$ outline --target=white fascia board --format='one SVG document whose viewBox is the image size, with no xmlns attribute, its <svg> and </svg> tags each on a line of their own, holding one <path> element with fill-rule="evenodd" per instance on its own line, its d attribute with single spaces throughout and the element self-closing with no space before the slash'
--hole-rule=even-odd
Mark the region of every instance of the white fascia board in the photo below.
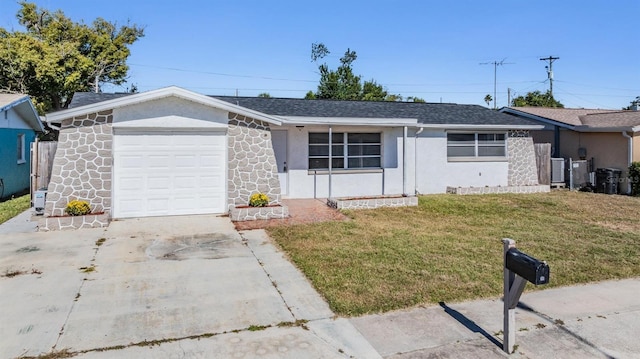
<svg viewBox="0 0 640 359">
<path fill-rule="evenodd" d="M 195 102 L 203 105 L 218 108 L 222 110 L 239 114 L 276 125 L 281 125 L 281 121 L 275 117 L 224 101 L 183 89 L 184 88 L 173 86 L 122 97 L 97 103 L 52 113 L 46 115 L 47 122 L 59 122 L 65 119 L 108 110 L 172 96 Z"/>
<path fill-rule="evenodd" d="M 214 130 L 224 130 L 228 128 L 228 125 L 209 121 L 179 116 L 171 115 L 172 116 L 167 116 L 126 121 L 113 123 L 112 127 L 119 129 L 143 129 L 147 128 L 160 129 L 166 128 L 167 129 L 191 129 Z"/>
<path fill-rule="evenodd" d="M 18 98 L 15 100 L 1 107 L 0 108 L 0 112 L 7 111 L 13 107 L 18 105 L 24 102 L 29 100 L 29 98 L 26 94 L 25 96 Z"/>
<path fill-rule="evenodd" d="M 555 126 L 557 126 L 572 130 L 574 130 L 575 126 L 571 125 L 561 122 L 555 120 L 549 119 L 535 115 L 508 108 L 503 108 L 498 112 L 506 113 L 523 117 L 532 120 L 541 122 Z"/>
<path fill-rule="evenodd" d="M 290 125 L 330 125 L 353 126 L 381 126 L 385 127 L 402 126 L 418 126 L 417 119 L 405 118 L 366 118 L 344 117 L 317 117 L 295 116 L 279 116 L 282 118 L 283 124 Z"/>
<path fill-rule="evenodd" d="M 631 127 L 627 126 L 617 127 L 596 127 L 580 126 L 576 126 L 574 131 L 581 132 L 591 132 L 589 133 L 596 132 L 623 132 L 627 131 L 636 132 L 640 131 L 640 126 Z"/>
<path fill-rule="evenodd" d="M 22 117 L 24 121 L 28 124 L 37 132 L 43 132 L 44 128 L 41 119 L 31 101 L 30 100 L 30 96 L 26 95 L 20 98 L 4 107 L 0 111 L 7 111 L 12 108 Z"/>
<path fill-rule="evenodd" d="M 544 125 L 477 125 L 455 124 L 421 124 L 417 126 L 419 127 L 428 129 L 463 130 L 540 130 L 544 129 Z"/>
</svg>

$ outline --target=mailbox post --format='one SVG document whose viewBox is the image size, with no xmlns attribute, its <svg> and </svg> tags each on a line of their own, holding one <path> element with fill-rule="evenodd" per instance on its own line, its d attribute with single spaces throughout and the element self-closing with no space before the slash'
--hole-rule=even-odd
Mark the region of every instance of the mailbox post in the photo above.
<svg viewBox="0 0 640 359">
<path fill-rule="evenodd" d="M 504 252 L 504 293 L 503 300 L 504 304 L 503 333 L 504 338 L 503 343 L 503 350 L 510 355 L 513 352 L 515 343 L 515 309 L 519 301 L 519 299 L 528 281 L 536 285 L 545 284 L 549 283 L 549 276 L 550 272 L 549 267 L 546 263 L 538 260 L 523 253 L 516 249 L 515 242 L 513 239 L 503 238 Z"/>
</svg>

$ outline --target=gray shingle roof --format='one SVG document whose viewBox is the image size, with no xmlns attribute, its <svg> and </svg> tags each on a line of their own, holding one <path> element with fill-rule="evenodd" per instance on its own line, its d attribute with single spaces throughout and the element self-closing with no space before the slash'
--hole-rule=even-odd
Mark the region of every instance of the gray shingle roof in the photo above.
<svg viewBox="0 0 640 359">
<path fill-rule="evenodd" d="M 96 103 L 114 99 L 130 95 L 133 93 L 105 93 L 83 92 L 76 92 L 73 96 L 72 100 L 68 108 L 75 108 Z"/>
<path fill-rule="evenodd" d="M 333 117 L 378 118 L 416 118 L 420 124 L 492 125 L 535 125 L 535 122 L 524 119 L 519 119 L 476 105 L 465 105 L 445 103 L 430 103 L 351 101 L 327 100 L 314 100 L 279 98 L 212 96 L 212 97 L 268 114 L 284 116 Z"/>
<path fill-rule="evenodd" d="M 457 125 L 497 125 L 501 126 L 520 125 L 537 125 L 536 122 L 508 115 L 477 105 L 465 105 L 446 103 L 377 102 L 365 101 L 313 100 L 282 98 L 239 97 L 227 96 L 211 96 L 211 97 L 267 114 L 281 116 L 321 117 L 334 118 L 400 118 L 417 119 L 420 124 L 429 124 L 438 125 L 442 124 Z M 75 94 L 69 108 L 73 108 L 130 95 L 127 93 L 119 93 L 113 94 L 80 92 Z"/>
</svg>

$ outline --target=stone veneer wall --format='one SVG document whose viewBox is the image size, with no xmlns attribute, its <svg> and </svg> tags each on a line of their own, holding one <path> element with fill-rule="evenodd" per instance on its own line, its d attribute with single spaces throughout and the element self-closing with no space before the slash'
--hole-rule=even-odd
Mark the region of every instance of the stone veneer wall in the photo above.
<svg viewBox="0 0 640 359">
<path fill-rule="evenodd" d="M 287 206 L 274 206 L 272 207 L 252 207 L 234 208 L 230 209 L 230 219 L 233 221 L 245 221 L 260 220 L 277 219 L 281 219 L 289 217 L 289 212 Z"/>
<path fill-rule="evenodd" d="M 414 196 L 409 196 L 407 197 L 390 197 L 372 198 L 350 199 L 327 199 L 327 205 L 332 208 L 339 209 L 373 209 L 383 207 L 395 207 L 418 206 L 418 197 Z"/>
<path fill-rule="evenodd" d="M 64 211 L 68 202 L 75 199 L 88 201 L 93 213 L 103 212 L 108 215 L 111 208 L 112 150 L 112 111 L 110 110 L 64 120 L 61 126 L 55 158 L 53 164 L 51 179 L 48 188 L 45 212 L 45 217 L 66 215 Z"/>
<path fill-rule="evenodd" d="M 496 194 L 515 193 L 522 194 L 550 192 L 550 185 L 526 185 L 524 186 L 515 186 L 471 187 L 447 187 L 446 193 L 451 194 L 463 195 L 486 194 Z"/>
<path fill-rule="evenodd" d="M 508 186 L 527 186 L 538 185 L 537 167 L 533 140 L 529 135 L 528 131 L 510 131 L 509 133 L 507 146 L 508 150 Z"/>
<path fill-rule="evenodd" d="M 39 220 L 38 230 L 42 231 L 65 230 L 70 229 L 93 228 L 107 227 L 109 223 L 109 214 L 100 214 L 98 215 L 70 216 L 66 217 L 44 217 Z"/>
<path fill-rule="evenodd" d="M 266 194 L 270 199 L 270 205 L 280 204 L 281 190 L 277 170 L 275 155 L 272 147 L 270 127 L 268 123 L 234 113 L 229 112 L 228 145 L 228 210 L 238 206 L 247 206 L 251 195 L 258 192 Z"/>
</svg>

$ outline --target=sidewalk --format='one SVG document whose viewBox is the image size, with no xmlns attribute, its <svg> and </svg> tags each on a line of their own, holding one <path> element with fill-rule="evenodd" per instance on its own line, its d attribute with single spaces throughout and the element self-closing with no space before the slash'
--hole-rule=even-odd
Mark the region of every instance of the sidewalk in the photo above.
<svg viewBox="0 0 640 359">
<path fill-rule="evenodd" d="M 39 217 L 35 217 L 33 208 L 30 208 L 15 217 L 8 220 L 0 225 L 0 234 L 23 233 L 33 232 L 37 231 L 38 221 Z"/>
<path fill-rule="evenodd" d="M 435 306 L 354 318 L 350 320 L 384 358 L 615 358 L 640 358 L 640 278 L 552 289 L 524 293 L 516 312 L 516 352 L 508 357 L 502 350 L 503 303 L 500 299 L 475 301 L 453 304 L 445 303 Z"/>
</svg>

